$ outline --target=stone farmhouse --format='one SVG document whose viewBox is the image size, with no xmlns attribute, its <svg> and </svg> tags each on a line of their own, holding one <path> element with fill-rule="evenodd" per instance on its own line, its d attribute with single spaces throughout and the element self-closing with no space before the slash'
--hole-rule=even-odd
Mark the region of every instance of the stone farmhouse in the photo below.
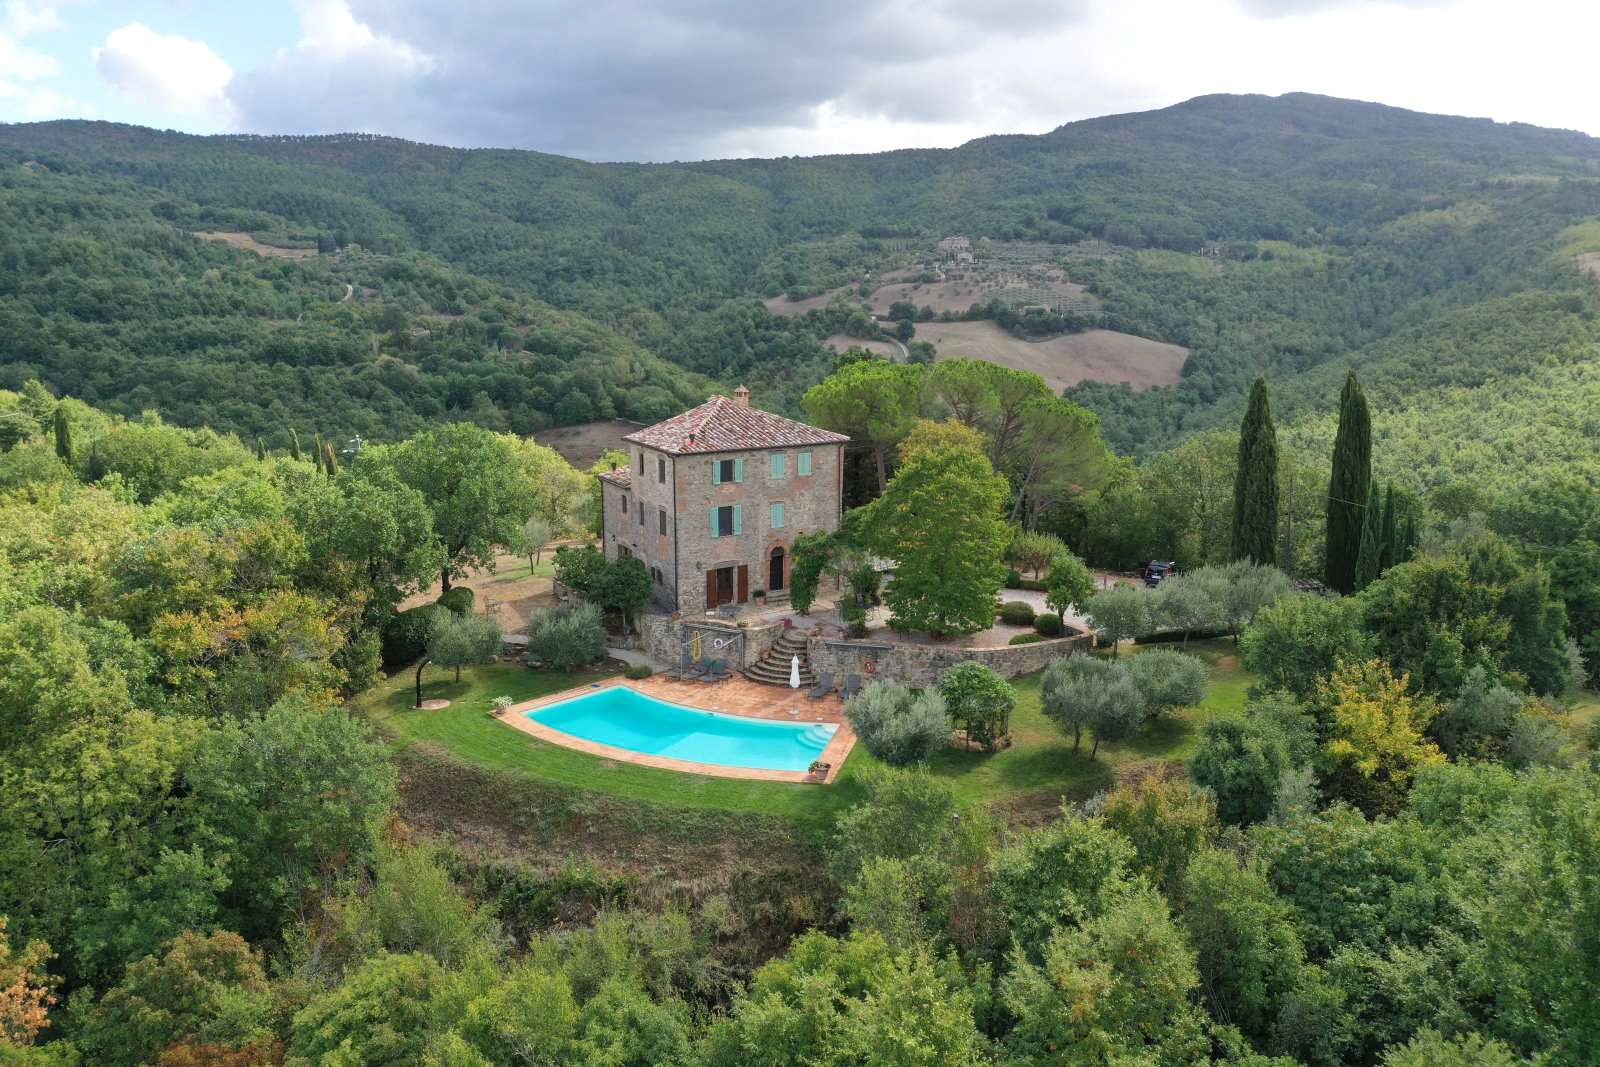
<svg viewBox="0 0 1600 1067">
<path fill-rule="evenodd" d="M 623 437 L 631 462 L 601 474 L 603 549 L 608 560 L 632 554 L 645 563 L 654 581 L 655 600 L 662 608 L 687 614 L 750 602 L 758 592 L 776 600 L 787 597 L 794 539 L 799 535 L 837 529 L 842 511 L 843 453 L 848 437 L 752 407 L 748 388 L 741 386 L 729 397 L 716 394 L 698 407 Z"/>
</svg>

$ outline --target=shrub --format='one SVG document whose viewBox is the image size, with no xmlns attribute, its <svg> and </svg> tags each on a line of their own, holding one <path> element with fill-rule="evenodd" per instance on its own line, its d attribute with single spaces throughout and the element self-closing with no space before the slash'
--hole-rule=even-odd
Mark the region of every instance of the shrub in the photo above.
<svg viewBox="0 0 1600 1067">
<path fill-rule="evenodd" d="M 990 749 L 1009 736 L 1009 719 L 1016 702 L 1015 689 L 990 668 L 976 662 L 963 662 L 947 670 L 940 680 L 940 690 L 952 718 L 966 733 L 968 739 Z"/>
<path fill-rule="evenodd" d="M 640 680 L 648 678 L 652 676 L 653 670 L 651 666 L 647 664 L 635 664 L 629 666 L 624 673 L 626 678 L 633 680 Z"/>
<path fill-rule="evenodd" d="M 1007 571 L 1005 582 L 1006 588 L 1019 588 L 1023 580 L 1020 572 L 1017 569 L 1013 568 Z"/>
<path fill-rule="evenodd" d="M 1053 614 L 1045 613 L 1035 617 L 1033 624 L 1038 634 L 1044 637 L 1059 637 L 1064 633 L 1065 627 L 1060 618 Z"/>
<path fill-rule="evenodd" d="M 1132 658 L 1128 664 L 1129 676 L 1144 696 L 1152 714 L 1166 709 L 1198 704 L 1204 696 L 1210 669 L 1199 659 L 1171 649 L 1152 649 Z"/>
<path fill-rule="evenodd" d="M 423 655 L 432 629 L 432 615 L 436 605 L 428 604 L 394 613 L 384 625 L 380 633 L 382 665 L 385 671 L 390 672 L 413 662 Z"/>
<path fill-rule="evenodd" d="M 536 612 L 529 620 L 527 663 L 555 670 L 573 670 L 601 659 L 605 654 L 605 635 L 598 608 L 590 603 L 576 606 Z"/>
<path fill-rule="evenodd" d="M 1041 642 L 1046 639 L 1041 635 L 1035 632 L 1015 635 L 1008 642 L 1009 645 L 1024 645 Z"/>
<path fill-rule="evenodd" d="M 587 598 L 602 579 L 607 563 L 604 554 L 592 546 L 585 545 L 580 547 L 564 546 L 556 550 L 553 561 L 556 582 Z"/>
<path fill-rule="evenodd" d="M 459 616 L 469 614 L 473 611 L 475 603 L 475 594 L 471 588 L 460 586 L 455 586 L 440 596 L 435 603 Z"/>
<path fill-rule="evenodd" d="M 1026 602 L 1020 601 L 1010 601 L 1002 605 L 1000 611 L 1000 620 L 1008 625 L 1019 626 L 1028 626 L 1034 623 L 1036 614 L 1032 606 Z"/>
<path fill-rule="evenodd" d="M 857 638 L 866 636 L 868 632 L 866 607 L 853 597 L 847 597 L 840 606 L 841 616 L 846 625 L 848 635 Z"/>
<path fill-rule="evenodd" d="M 874 682 L 845 704 L 845 714 L 862 743 L 873 756 L 893 765 L 904 765 L 923 761 L 949 740 L 950 720 L 939 692 L 927 691 L 916 693 L 895 682 Z"/>
</svg>

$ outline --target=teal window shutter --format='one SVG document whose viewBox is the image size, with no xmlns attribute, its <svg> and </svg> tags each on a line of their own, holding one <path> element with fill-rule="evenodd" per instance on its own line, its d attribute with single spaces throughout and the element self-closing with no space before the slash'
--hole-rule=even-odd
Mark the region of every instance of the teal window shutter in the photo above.
<svg viewBox="0 0 1600 1067">
<path fill-rule="evenodd" d="M 742 483 L 744 479 L 744 461 L 741 457 L 734 460 L 734 481 L 737 483 Z"/>
<path fill-rule="evenodd" d="M 812 454 L 809 450 L 798 453 L 797 473 L 802 476 L 808 476 L 812 474 Z"/>
<path fill-rule="evenodd" d="M 721 465 L 719 461 L 713 460 L 711 464 L 713 477 L 713 484 L 721 484 Z"/>
<path fill-rule="evenodd" d="M 740 535 L 742 532 L 742 505 L 733 505 L 733 531 L 734 535 Z"/>
<path fill-rule="evenodd" d="M 710 531 L 712 539 L 719 537 L 718 528 L 718 508 L 713 506 L 710 510 Z"/>
<path fill-rule="evenodd" d="M 781 502 L 776 502 L 771 505 L 771 526 L 775 529 L 779 529 L 784 527 L 784 504 Z"/>
<path fill-rule="evenodd" d="M 771 478 L 779 480 L 784 479 L 786 472 L 786 454 L 782 453 L 776 453 L 771 456 Z"/>
</svg>

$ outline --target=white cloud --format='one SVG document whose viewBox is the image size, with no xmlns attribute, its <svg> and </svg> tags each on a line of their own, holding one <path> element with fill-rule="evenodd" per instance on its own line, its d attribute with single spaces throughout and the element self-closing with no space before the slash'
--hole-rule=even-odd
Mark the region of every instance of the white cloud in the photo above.
<svg viewBox="0 0 1600 1067">
<path fill-rule="evenodd" d="M 0 80 L 0 103 L 4 104 L 4 111 L 8 116 L 25 121 L 60 118 L 87 114 L 85 108 L 76 101 L 52 89 L 44 87 L 26 87 Z"/>
<path fill-rule="evenodd" d="M 5 6 L 5 23 L 7 32 L 19 37 L 44 31 L 64 28 L 57 9 L 62 5 L 52 2 L 30 2 L 26 0 L 8 0 Z"/>
<path fill-rule="evenodd" d="M 225 90 L 233 75 L 231 67 L 204 43 L 178 35 L 160 33 L 136 21 L 110 31 L 103 45 L 93 50 L 92 57 L 99 74 L 117 90 L 139 102 L 164 112 L 220 118 L 228 111 Z"/>
</svg>

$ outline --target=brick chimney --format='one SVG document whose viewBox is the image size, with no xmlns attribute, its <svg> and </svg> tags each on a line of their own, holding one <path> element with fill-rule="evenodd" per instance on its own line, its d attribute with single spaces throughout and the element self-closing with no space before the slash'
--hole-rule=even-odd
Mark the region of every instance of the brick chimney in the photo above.
<svg viewBox="0 0 1600 1067">
<path fill-rule="evenodd" d="M 742 407 L 749 407 L 750 395 L 750 391 L 747 386 L 742 384 L 733 391 L 733 399 L 735 404 Z"/>
</svg>

